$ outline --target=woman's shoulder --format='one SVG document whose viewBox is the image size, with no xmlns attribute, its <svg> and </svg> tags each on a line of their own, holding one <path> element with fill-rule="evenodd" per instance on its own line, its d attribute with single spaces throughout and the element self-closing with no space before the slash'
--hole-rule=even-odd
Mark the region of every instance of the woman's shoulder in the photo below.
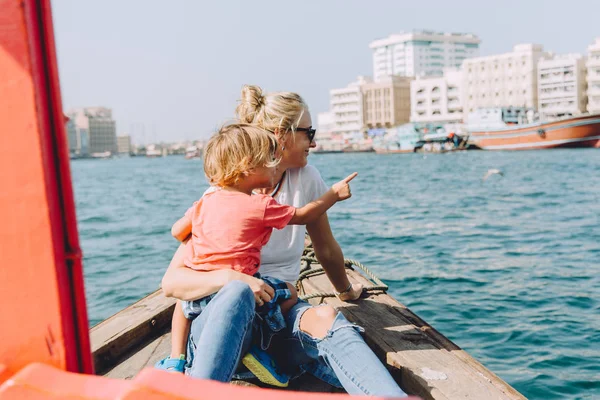
<svg viewBox="0 0 600 400">
<path fill-rule="evenodd" d="M 323 180 L 317 168 L 311 165 L 307 165 L 301 168 L 288 169 L 289 173 L 287 183 L 284 187 L 283 191 L 294 193 L 300 193 L 301 203 L 293 205 L 298 207 L 315 200 L 327 191 L 328 187 Z"/>
<path fill-rule="evenodd" d="M 313 165 L 307 164 L 306 166 L 299 168 L 291 168 L 286 171 L 286 173 L 289 173 L 289 178 L 292 179 L 294 178 L 304 180 L 322 180 L 321 174 L 317 168 Z"/>
</svg>

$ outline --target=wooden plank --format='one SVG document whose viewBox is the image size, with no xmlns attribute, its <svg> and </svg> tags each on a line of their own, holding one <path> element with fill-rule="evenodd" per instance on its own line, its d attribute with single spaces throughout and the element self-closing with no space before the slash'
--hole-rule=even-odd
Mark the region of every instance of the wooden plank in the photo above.
<svg viewBox="0 0 600 400">
<path fill-rule="evenodd" d="M 130 357 L 134 353 L 143 348 L 150 342 L 170 330 L 170 324 L 175 303 L 175 299 L 168 299 L 158 290 L 129 307 L 93 327 L 90 332 L 96 374 L 104 374 L 123 360 Z"/>
<path fill-rule="evenodd" d="M 119 363 L 104 375 L 107 377 L 118 379 L 132 379 L 143 369 L 147 367 L 151 367 L 157 362 L 170 354 L 171 346 L 171 334 L 169 332 L 151 341 L 140 349 Z"/>
<path fill-rule="evenodd" d="M 350 320 L 365 328 L 365 340 L 381 360 L 386 360 L 388 368 L 404 390 L 427 399 L 525 399 L 521 394 L 486 368 L 403 305 L 388 294 L 371 294 L 366 298 L 354 303 L 345 303 L 334 297 L 310 300 L 314 304 L 322 303 L 329 304 L 338 309 Z M 305 293 L 328 292 L 334 291 L 326 276 L 321 274 L 302 281 L 302 288 Z M 348 271 L 352 281 L 368 286 L 373 284 L 355 271 Z M 321 267 L 315 263 L 314 268 Z"/>
</svg>

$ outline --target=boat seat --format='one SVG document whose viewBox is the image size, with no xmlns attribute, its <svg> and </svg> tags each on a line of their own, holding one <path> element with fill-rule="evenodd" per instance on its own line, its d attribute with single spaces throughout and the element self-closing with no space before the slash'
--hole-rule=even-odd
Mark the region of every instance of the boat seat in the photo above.
<svg viewBox="0 0 600 400">
<path fill-rule="evenodd" d="M 94 375 L 86 375 L 66 372 L 49 365 L 38 363 L 33 363 L 24 368 L 4 382 L 0 387 L 0 400 L 14 399 L 25 400 L 52 399 L 89 399 L 99 400 L 119 398 L 132 383 L 126 381 L 111 379 Z"/>
<path fill-rule="evenodd" d="M 296 392 L 273 389 L 264 389 L 256 387 L 247 387 L 222 383 L 213 381 L 193 379 L 181 374 L 177 374 L 150 368 L 146 368 L 133 381 L 133 385 L 121 399 L 126 400 L 149 400 L 170 399 L 189 400 L 201 398 L 206 399 L 238 399 L 242 398 L 246 400 L 340 400 L 349 397 L 345 394 Z M 380 397 L 371 397 L 371 399 L 384 399 Z M 419 399 L 414 396 L 407 399 Z"/>
<path fill-rule="evenodd" d="M 276 400 L 333 400 L 345 398 L 344 394 L 295 392 L 234 385 L 208 380 L 193 379 L 182 374 L 172 373 L 152 368 L 144 369 L 134 380 L 121 380 L 92 375 L 86 375 L 66 372 L 44 364 L 36 363 L 29 365 L 10 378 L 0 386 L 0 400 L 46 400 L 51 399 L 106 400 L 111 399 L 134 400 L 166 400 L 170 399 L 189 400 L 201 398 L 206 400 L 215 399 Z M 371 399 L 383 399 L 378 396 Z M 415 396 L 408 399 L 417 399 Z"/>
</svg>

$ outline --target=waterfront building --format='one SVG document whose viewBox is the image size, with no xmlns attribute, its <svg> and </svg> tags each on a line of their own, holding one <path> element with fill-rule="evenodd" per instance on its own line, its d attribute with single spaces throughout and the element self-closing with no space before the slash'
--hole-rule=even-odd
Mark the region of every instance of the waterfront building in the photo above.
<svg viewBox="0 0 600 400">
<path fill-rule="evenodd" d="M 363 102 L 363 118 L 364 128 L 367 130 L 378 128 L 387 128 L 408 122 L 410 117 L 410 85 L 412 78 L 397 76 L 386 76 L 375 82 L 368 82 L 361 85 L 361 89 Z"/>
<path fill-rule="evenodd" d="M 462 84 L 462 72 L 458 69 L 446 69 L 442 77 L 419 77 L 411 82 L 410 88 L 411 114 L 410 120 L 413 122 L 425 123 L 425 122 L 448 123 L 457 123 L 463 121 L 461 88 Z"/>
<path fill-rule="evenodd" d="M 533 44 L 520 44 L 515 46 L 512 52 L 498 55 L 466 59 L 463 64 L 463 113 L 467 114 L 478 108 L 495 107 L 524 107 L 534 109 L 538 107 L 537 72 L 537 66 L 540 59 L 549 57 L 541 45 Z"/>
<path fill-rule="evenodd" d="M 72 109 L 67 112 L 67 116 L 73 121 L 75 132 L 72 137 L 78 137 L 81 142 L 84 138 L 88 140 L 88 150 L 86 154 L 102 153 L 106 152 L 117 153 L 116 124 L 112 117 L 112 110 L 104 107 L 88 107 L 86 108 L 78 108 Z"/>
<path fill-rule="evenodd" d="M 78 128 L 74 120 L 67 116 L 68 119 L 66 124 L 69 152 L 72 157 L 86 157 L 89 153 L 89 136 L 87 128 Z"/>
<path fill-rule="evenodd" d="M 131 151 L 131 136 L 127 135 L 117 136 L 117 153 L 122 154 L 129 154 Z"/>
<path fill-rule="evenodd" d="M 467 33 L 448 33 L 420 30 L 409 32 L 404 32 L 373 41 L 369 46 L 373 52 L 373 75 L 376 82 L 384 77 L 392 75 L 407 76 L 442 76 L 444 68 L 459 68 L 465 59 L 478 56 L 480 40 L 477 36 Z"/>
<path fill-rule="evenodd" d="M 600 37 L 596 38 L 595 42 L 588 47 L 587 68 L 587 90 L 588 102 L 587 111 L 592 114 L 596 113 L 600 113 Z"/>
<path fill-rule="evenodd" d="M 541 59 L 538 63 L 538 110 L 542 119 L 548 118 L 552 119 L 565 116 L 573 116 L 582 114 L 586 111 L 587 101 L 587 90 L 585 58 L 579 54 L 567 54 L 545 59 Z"/>
<path fill-rule="evenodd" d="M 322 137 L 330 136 L 333 131 L 335 125 L 334 114 L 330 111 L 318 113 L 317 118 L 317 131 L 316 136 L 317 140 Z"/>
<path fill-rule="evenodd" d="M 361 87 L 363 84 L 371 82 L 371 78 L 359 76 L 356 81 L 351 83 L 345 88 L 334 89 L 330 90 L 330 111 L 333 116 L 333 120 L 332 133 L 337 134 L 353 134 L 359 132 L 363 132 L 364 123 L 363 116 L 363 101 Z"/>
</svg>

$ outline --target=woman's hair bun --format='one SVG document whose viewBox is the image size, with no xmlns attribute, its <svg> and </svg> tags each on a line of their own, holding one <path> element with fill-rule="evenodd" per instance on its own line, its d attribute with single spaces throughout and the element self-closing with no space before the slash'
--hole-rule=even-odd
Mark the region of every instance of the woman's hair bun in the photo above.
<svg viewBox="0 0 600 400">
<path fill-rule="evenodd" d="M 254 85 L 245 85 L 242 89 L 240 103 L 236 109 L 236 113 L 240 121 L 247 123 L 253 123 L 256 115 L 264 105 L 265 101 L 261 88 Z"/>
</svg>

